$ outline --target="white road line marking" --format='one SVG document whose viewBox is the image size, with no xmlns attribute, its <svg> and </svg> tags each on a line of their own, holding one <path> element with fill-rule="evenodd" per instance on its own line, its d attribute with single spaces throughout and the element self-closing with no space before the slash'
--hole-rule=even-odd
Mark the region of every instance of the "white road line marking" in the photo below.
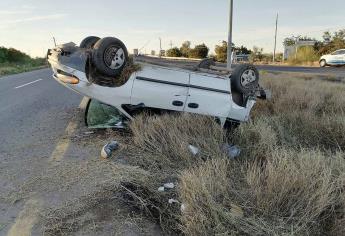
<svg viewBox="0 0 345 236">
<path fill-rule="evenodd" d="M 43 80 L 44 79 L 39 79 L 34 81 L 18 86 L 14 88 L 16 89 L 21 88 L 28 85 L 38 82 Z"/>
</svg>

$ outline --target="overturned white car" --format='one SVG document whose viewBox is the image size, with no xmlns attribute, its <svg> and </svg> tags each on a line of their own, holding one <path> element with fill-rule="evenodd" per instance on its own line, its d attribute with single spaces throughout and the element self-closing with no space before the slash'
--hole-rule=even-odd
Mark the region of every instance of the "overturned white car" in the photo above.
<svg viewBox="0 0 345 236">
<path fill-rule="evenodd" d="M 168 111 L 196 113 L 215 117 L 223 125 L 247 121 L 257 98 L 266 98 L 267 94 L 259 85 L 259 73 L 253 65 L 239 65 L 232 71 L 227 71 L 223 68 L 216 67 L 214 61 L 209 59 L 201 61 L 198 65 L 191 65 L 169 62 L 159 59 L 146 59 L 142 57 L 134 58 L 134 63 L 138 65 L 135 70 L 129 70 L 125 68 L 131 63 L 126 47 L 119 39 L 109 37 L 101 39 L 92 36 L 84 39 L 79 47 L 72 43 L 65 44 L 49 50 L 47 57 L 52 68 L 54 78 L 63 85 L 81 94 L 116 108 L 122 115 L 124 119 L 131 119 L 137 114 L 143 111 L 152 111 L 157 112 Z"/>
</svg>

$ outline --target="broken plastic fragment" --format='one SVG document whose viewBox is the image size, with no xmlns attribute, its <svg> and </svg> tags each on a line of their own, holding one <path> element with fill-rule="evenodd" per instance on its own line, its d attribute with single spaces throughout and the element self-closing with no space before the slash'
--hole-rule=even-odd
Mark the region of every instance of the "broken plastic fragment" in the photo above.
<svg viewBox="0 0 345 236">
<path fill-rule="evenodd" d="M 199 153 L 199 149 L 196 147 L 192 145 L 189 145 L 188 148 L 190 152 L 194 155 L 197 155 Z"/>
<path fill-rule="evenodd" d="M 223 149 L 226 154 L 227 154 L 230 159 L 234 159 L 238 157 L 241 153 L 241 149 L 238 146 L 229 144 L 224 144 Z"/>
<path fill-rule="evenodd" d="M 186 206 L 185 204 L 181 204 L 181 212 L 185 212 L 187 207 Z"/>
<path fill-rule="evenodd" d="M 231 214 L 233 217 L 242 218 L 244 217 L 244 212 L 242 208 L 241 207 L 234 204 L 231 204 L 231 208 L 230 210 Z"/>
<path fill-rule="evenodd" d="M 163 187 L 159 187 L 158 190 L 160 192 L 164 192 L 165 190 L 166 189 L 162 186 Z"/>
<path fill-rule="evenodd" d="M 90 135 L 95 133 L 92 131 L 87 131 L 89 132 L 84 132 L 85 135 Z"/>
<path fill-rule="evenodd" d="M 180 202 L 174 199 L 169 199 L 168 202 L 169 204 L 178 203 Z"/>
<path fill-rule="evenodd" d="M 175 187 L 174 183 L 166 183 L 165 185 L 164 183 L 164 188 L 171 189 L 173 189 Z"/>
<path fill-rule="evenodd" d="M 103 147 L 101 151 L 101 157 L 106 159 L 111 157 L 113 151 L 117 149 L 119 146 L 118 142 L 117 141 L 114 141 L 110 142 Z"/>
</svg>

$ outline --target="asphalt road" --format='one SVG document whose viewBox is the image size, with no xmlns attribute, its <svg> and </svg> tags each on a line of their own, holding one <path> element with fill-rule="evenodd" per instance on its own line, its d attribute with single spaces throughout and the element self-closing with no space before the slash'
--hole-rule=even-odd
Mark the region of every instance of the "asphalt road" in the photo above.
<svg viewBox="0 0 345 236">
<path fill-rule="evenodd" d="M 323 68 L 317 67 L 287 66 L 265 65 L 256 65 L 256 66 L 259 70 L 263 70 L 271 72 L 293 72 L 311 74 L 327 74 L 338 77 L 345 77 L 345 66 L 343 67 L 327 67 Z M 142 56 L 138 59 L 154 63 L 160 63 L 166 64 L 166 63 L 175 65 L 179 67 L 183 67 L 190 68 L 197 65 L 199 61 L 189 61 L 171 60 L 155 58 L 153 57 Z M 226 67 L 226 64 L 222 63 L 217 63 L 217 66 Z M 238 65 L 234 64 L 234 68 Z"/>
<path fill-rule="evenodd" d="M 256 66 L 259 70 L 263 70 L 277 72 L 293 72 L 313 74 L 328 74 L 335 75 L 341 77 L 345 77 L 345 67 L 328 67 L 324 68 L 316 67 L 306 67 L 286 66 L 280 66 L 262 65 L 256 65 Z"/>
<path fill-rule="evenodd" d="M 24 201 L 20 201 L 15 203 L 9 203 L 7 194 L 20 192 L 19 186 L 46 169 L 47 161 L 54 151 L 69 122 L 74 115 L 82 97 L 60 85 L 52 78 L 50 69 L 44 69 L 27 73 L 9 76 L 0 78 L 0 235 L 19 235 L 18 231 L 7 234 L 18 219 L 22 216 L 25 205 Z M 23 228 L 23 227 L 17 224 L 17 228 Z"/>
<path fill-rule="evenodd" d="M 4 153 L 11 154 L 13 149 L 21 145 L 31 145 L 39 142 L 46 138 L 63 132 L 66 123 L 61 121 L 59 118 L 63 118 L 69 110 L 77 107 L 81 100 L 80 96 L 58 84 L 52 77 L 52 73 L 50 69 L 44 69 L 26 73 L 4 77 L 0 78 L 0 153 Z M 39 152 L 44 147 L 40 147 L 36 150 Z"/>
</svg>

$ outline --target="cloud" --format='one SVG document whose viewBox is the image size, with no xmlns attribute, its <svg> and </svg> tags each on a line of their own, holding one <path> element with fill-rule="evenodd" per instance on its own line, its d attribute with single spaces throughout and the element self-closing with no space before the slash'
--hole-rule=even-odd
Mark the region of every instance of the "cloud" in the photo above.
<svg viewBox="0 0 345 236">
<path fill-rule="evenodd" d="M 0 10 L 0 16 L 16 15 L 21 14 L 26 14 L 32 12 L 29 10 Z"/>
<path fill-rule="evenodd" d="M 64 14 L 51 14 L 53 15 L 49 15 L 37 16 L 31 17 L 19 19 L 6 21 L 2 22 L 2 25 L 9 24 L 13 24 L 29 22 L 37 21 L 48 20 L 59 19 L 64 17 L 66 15 Z"/>
<path fill-rule="evenodd" d="M 25 18 L 11 20 L 3 21 L 0 24 L 0 29 L 4 29 L 11 28 L 13 24 L 27 23 L 32 22 L 49 20 L 53 20 L 60 19 L 66 16 L 66 14 L 53 14 L 49 15 L 46 15 L 29 17 Z"/>
<path fill-rule="evenodd" d="M 132 29 L 127 31 L 128 33 L 139 34 L 147 34 L 151 35 L 156 34 L 160 34 L 165 32 L 164 30 L 154 29 Z"/>
</svg>

